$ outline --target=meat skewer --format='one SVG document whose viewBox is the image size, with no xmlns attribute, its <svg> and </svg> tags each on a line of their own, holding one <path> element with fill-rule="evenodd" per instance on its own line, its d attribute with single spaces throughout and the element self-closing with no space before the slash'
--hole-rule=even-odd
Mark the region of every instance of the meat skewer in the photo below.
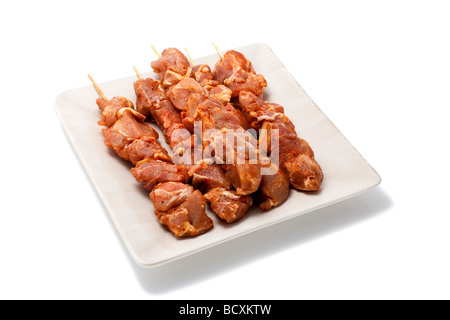
<svg viewBox="0 0 450 320">
<path fill-rule="evenodd" d="M 182 123 L 180 111 L 174 107 L 163 91 L 160 86 L 160 82 L 152 79 L 145 79 L 136 71 L 139 80 L 134 83 L 134 88 L 136 93 L 138 109 L 145 109 L 151 114 L 153 118 L 163 131 L 166 139 L 174 151 L 174 155 L 181 154 L 190 154 L 192 157 L 184 157 L 184 161 L 183 165 L 186 167 L 192 185 L 197 189 L 203 192 L 205 197 L 209 203 L 212 210 L 216 213 L 218 217 L 229 223 L 235 222 L 241 219 L 252 205 L 253 199 L 249 196 L 237 194 L 233 189 L 231 184 L 225 176 L 224 170 L 218 164 L 210 164 L 204 161 L 197 163 L 194 160 L 196 143 L 196 135 L 191 136 Z"/>
<path fill-rule="evenodd" d="M 267 210 L 280 205 L 286 200 L 289 194 L 289 181 L 287 177 L 279 167 L 266 158 L 261 162 L 268 172 L 262 176 L 260 187 L 258 191 L 255 195 L 259 203 L 260 209 Z M 246 119 L 241 121 L 245 124 L 245 130 L 250 127 Z M 235 109 L 234 113 L 239 113 L 239 117 L 245 118 L 244 117 L 240 110 Z M 221 56 L 223 56 L 218 47 L 213 43 Z M 195 64 L 190 57 L 191 66 Z M 212 79 L 213 77 L 209 67 L 208 68 Z M 189 58 L 190 56 L 188 52 L 185 48 L 185 50 Z M 266 153 L 260 152 L 260 157 Z M 193 66 L 194 71 L 198 66 Z M 261 151 L 259 145 L 257 150 Z"/>
<path fill-rule="evenodd" d="M 166 92 L 169 98 L 177 93 L 172 90 L 179 82 L 183 82 L 182 90 L 190 90 L 184 95 L 187 99 L 192 92 L 201 92 L 208 95 L 224 105 L 226 105 L 230 102 L 232 91 L 225 86 L 213 80 L 212 72 L 208 65 L 195 65 L 191 57 L 187 58 L 177 49 L 168 49 L 165 54 L 166 60 L 159 63 L 155 66 L 155 72 L 159 74 L 161 78 L 162 87 Z M 180 101 L 171 99 L 177 109 L 185 111 L 187 101 Z M 159 57 L 162 56 L 156 51 Z M 177 87 L 177 90 L 181 88 Z"/>
<path fill-rule="evenodd" d="M 227 51 L 224 55 L 220 50 L 213 42 L 213 45 L 220 57 L 220 58 L 215 67 L 213 72 L 214 80 L 228 87 L 232 92 L 232 97 L 234 98 L 238 97 L 241 91 L 248 91 L 258 96 L 261 96 L 267 84 L 265 78 L 261 75 L 256 74 L 251 62 L 245 58 L 243 54 L 233 50 Z"/>
<path fill-rule="evenodd" d="M 146 118 L 134 109 L 132 102 L 123 97 L 118 97 L 108 100 L 89 74 L 90 79 L 101 97 L 97 101 L 98 107 L 102 112 L 102 116 L 98 124 L 107 127 L 102 130 L 105 140 L 105 144 L 117 153 L 121 158 L 132 162 L 135 166 L 131 171 L 136 180 L 142 183 L 150 193 L 150 197 L 155 207 L 155 214 L 161 224 L 166 226 L 177 237 L 191 237 L 203 234 L 213 227 L 213 222 L 207 215 L 205 211 L 206 200 L 200 192 L 195 190 L 186 183 L 187 173 L 184 167 L 173 163 L 166 150 L 157 142 L 158 134 L 153 128 L 143 122 Z"/>
<path fill-rule="evenodd" d="M 195 65 L 195 63 L 191 57 L 187 49 L 185 48 L 186 53 L 193 72 L 192 80 L 185 80 L 183 85 L 173 86 L 174 87 L 180 87 L 179 90 L 191 90 L 187 92 L 186 97 L 195 92 L 199 93 L 203 93 L 207 95 L 212 99 L 226 106 L 230 103 L 232 95 L 232 91 L 224 85 L 220 84 L 219 82 L 215 81 L 211 70 L 209 66 L 205 64 Z M 178 102 L 176 106 L 181 110 L 186 110 L 187 99 L 179 101 L 180 95 L 178 95 L 178 99 L 173 99 L 173 102 Z M 235 110 L 235 114 L 239 117 L 242 123 L 241 124 L 245 129 L 249 129 L 248 124 L 244 116 L 237 110 Z M 202 87 L 206 90 L 203 90 L 199 87 Z M 174 95 L 174 92 L 170 92 Z"/>
<path fill-rule="evenodd" d="M 289 178 L 291 185 L 296 189 L 304 191 L 315 191 L 319 190 L 323 179 L 323 173 L 321 168 L 315 159 L 314 152 L 308 143 L 304 140 L 298 137 L 294 124 L 290 120 L 284 113 L 284 108 L 278 105 L 267 102 L 259 98 L 250 92 L 242 91 L 239 97 L 239 104 L 254 129 L 255 128 L 261 127 L 269 131 L 278 130 L 279 134 L 279 146 L 280 166 L 285 173 Z M 261 141 L 271 136 L 267 133 L 267 136 L 261 137 Z M 263 144 L 271 146 L 270 140 Z"/>
<path fill-rule="evenodd" d="M 278 105 L 269 103 L 262 100 L 262 90 L 245 90 L 244 86 L 240 86 L 233 85 L 234 94 L 238 93 L 239 99 L 238 105 L 245 115 L 252 128 L 256 130 L 263 128 L 269 131 L 274 130 L 278 130 L 279 134 L 279 145 L 280 167 L 288 177 L 291 184 L 295 189 L 306 191 L 315 191 L 319 190 L 323 179 L 323 173 L 321 168 L 315 160 L 314 153 L 309 144 L 304 140 L 299 138 L 293 124 L 290 120 L 284 113 L 284 108 Z M 225 55 L 214 45 L 221 59 L 216 65 L 214 72 L 216 80 L 228 86 L 232 77 L 225 79 L 224 78 L 235 70 L 244 69 L 249 73 L 255 73 L 250 61 L 247 60 L 242 54 L 235 51 L 228 51 Z M 271 141 L 267 141 L 269 134 L 259 138 L 264 141 L 264 145 L 271 145 Z M 258 98 L 259 91 L 261 93 Z"/>
<path fill-rule="evenodd" d="M 226 164 L 222 166 L 227 171 L 226 175 L 236 189 L 238 194 L 247 195 L 257 192 L 261 181 L 261 168 L 258 162 L 252 163 L 248 162 L 250 153 L 257 153 L 256 139 L 249 134 L 244 140 L 241 134 L 241 139 L 246 149 L 243 156 L 237 149 L 233 149 L 225 144 L 227 133 L 238 132 L 244 133 L 245 129 L 242 125 L 243 117 L 239 117 L 235 108 L 230 104 L 225 105 L 208 96 L 208 91 L 188 75 L 189 70 L 192 70 L 188 60 L 180 51 L 174 48 L 164 50 L 161 58 L 151 63 L 155 73 L 159 74 L 162 80 L 166 84 L 165 88 L 168 96 L 176 107 L 182 110 L 183 122 L 193 134 L 193 124 L 197 121 L 202 122 L 203 143 L 205 148 L 214 150 L 216 159 Z M 166 82 L 167 75 L 173 73 L 177 74 L 171 79 L 178 77 L 179 81 L 175 84 Z M 206 136 L 207 132 L 215 129 L 216 136 Z M 220 156 L 216 152 L 224 149 Z"/>
</svg>

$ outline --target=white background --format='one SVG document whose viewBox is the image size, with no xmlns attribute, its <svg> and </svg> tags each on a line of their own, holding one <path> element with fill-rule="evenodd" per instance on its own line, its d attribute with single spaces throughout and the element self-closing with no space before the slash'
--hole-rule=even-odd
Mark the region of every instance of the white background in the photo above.
<svg viewBox="0 0 450 320">
<path fill-rule="evenodd" d="M 2 1 L 0 5 L 1 53 L 0 65 L 1 126 L 0 298 L 83 299 L 388 299 L 450 298 L 449 121 L 450 93 L 450 7 L 446 1 L 131 1 Z M 59 124 L 51 102 L 60 91 L 90 84 L 85 74 L 90 73 L 100 82 L 133 75 L 132 66 L 148 72 L 150 63 L 155 57 L 150 47 L 188 47 L 193 58 L 213 53 L 213 39 L 223 50 L 257 42 L 267 43 L 313 99 L 379 173 L 383 179 L 381 186 L 361 196 L 280 225 L 249 235 L 163 267 L 142 270 L 131 259 Z"/>
</svg>

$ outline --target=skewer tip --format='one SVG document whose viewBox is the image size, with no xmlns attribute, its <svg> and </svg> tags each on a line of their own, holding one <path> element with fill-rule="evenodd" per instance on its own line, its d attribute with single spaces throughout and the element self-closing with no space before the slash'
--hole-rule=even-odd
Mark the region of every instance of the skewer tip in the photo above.
<svg viewBox="0 0 450 320">
<path fill-rule="evenodd" d="M 94 80 L 90 74 L 88 74 L 88 77 L 99 94 L 106 102 L 108 100 L 100 88 Z"/>
<path fill-rule="evenodd" d="M 184 48 L 184 50 L 186 54 L 188 59 L 191 66 L 192 67 L 196 66 L 195 65 L 194 61 L 190 55 L 188 50 L 186 49 L 188 48 Z"/>
<path fill-rule="evenodd" d="M 154 45 L 151 45 L 151 47 L 155 53 L 159 58 L 162 58 L 161 54 L 160 54 L 156 48 L 155 49 Z"/>
<path fill-rule="evenodd" d="M 216 50 L 219 55 L 221 59 L 224 59 L 224 56 L 222 52 L 215 43 L 216 42 L 212 42 L 212 44 Z"/>
<path fill-rule="evenodd" d="M 142 75 L 140 73 L 134 65 L 133 68 L 136 74 L 139 79 L 143 79 Z"/>
</svg>

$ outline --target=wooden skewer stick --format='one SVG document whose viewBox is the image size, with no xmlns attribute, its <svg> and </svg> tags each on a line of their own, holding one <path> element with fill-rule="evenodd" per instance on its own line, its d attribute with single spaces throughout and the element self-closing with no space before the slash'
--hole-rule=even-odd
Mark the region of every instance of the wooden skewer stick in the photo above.
<svg viewBox="0 0 450 320">
<path fill-rule="evenodd" d="M 139 79 L 144 79 L 135 66 L 133 66 L 133 68 L 136 74 Z"/>
<path fill-rule="evenodd" d="M 222 52 L 214 42 L 212 42 L 212 44 L 221 58 L 222 59 L 224 59 L 224 56 Z"/>
<path fill-rule="evenodd" d="M 106 101 L 108 100 L 100 88 L 89 74 L 88 75 L 88 76 L 95 88 L 101 97 Z"/>
<path fill-rule="evenodd" d="M 161 54 L 160 54 L 156 48 L 152 45 L 151 47 L 155 53 L 159 58 L 162 58 Z"/>
<path fill-rule="evenodd" d="M 185 51 L 191 66 L 192 67 L 196 66 L 195 65 L 194 61 L 190 55 L 188 50 L 186 49 L 188 48 L 184 48 L 184 52 Z"/>
</svg>

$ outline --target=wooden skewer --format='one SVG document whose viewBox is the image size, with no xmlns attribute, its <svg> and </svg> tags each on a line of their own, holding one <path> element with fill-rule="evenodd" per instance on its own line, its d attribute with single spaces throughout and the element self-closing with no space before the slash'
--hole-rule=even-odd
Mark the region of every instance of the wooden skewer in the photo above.
<svg viewBox="0 0 450 320">
<path fill-rule="evenodd" d="M 89 79 L 90 79 L 94 86 L 97 91 L 102 98 L 106 101 L 108 100 L 100 88 L 89 74 L 88 75 Z"/>
<path fill-rule="evenodd" d="M 161 54 L 160 54 L 156 48 L 152 45 L 151 47 L 155 53 L 159 58 L 162 58 Z"/>
<path fill-rule="evenodd" d="M 144 79 L 135 66 L 133 66 L 133 68 L 136 74 L 139 79 Z"/>
<path fill-rule="evenodd" d="M 188 48 L 184 48 L 184 52 L 185 51 L 191 66 L 192 67 L 196 66 L 195 65 L 194 61 L 190 55 L 188 50 L 186 49 Z"/>
<path fill-rule="evenodd" d="M 222 52 L 214 42 L 212 42 L 212 44 L 215 48 L 217 52 L 221 58 L 222 59 L 224 59 L 224 56 Z"/>
</svg>

